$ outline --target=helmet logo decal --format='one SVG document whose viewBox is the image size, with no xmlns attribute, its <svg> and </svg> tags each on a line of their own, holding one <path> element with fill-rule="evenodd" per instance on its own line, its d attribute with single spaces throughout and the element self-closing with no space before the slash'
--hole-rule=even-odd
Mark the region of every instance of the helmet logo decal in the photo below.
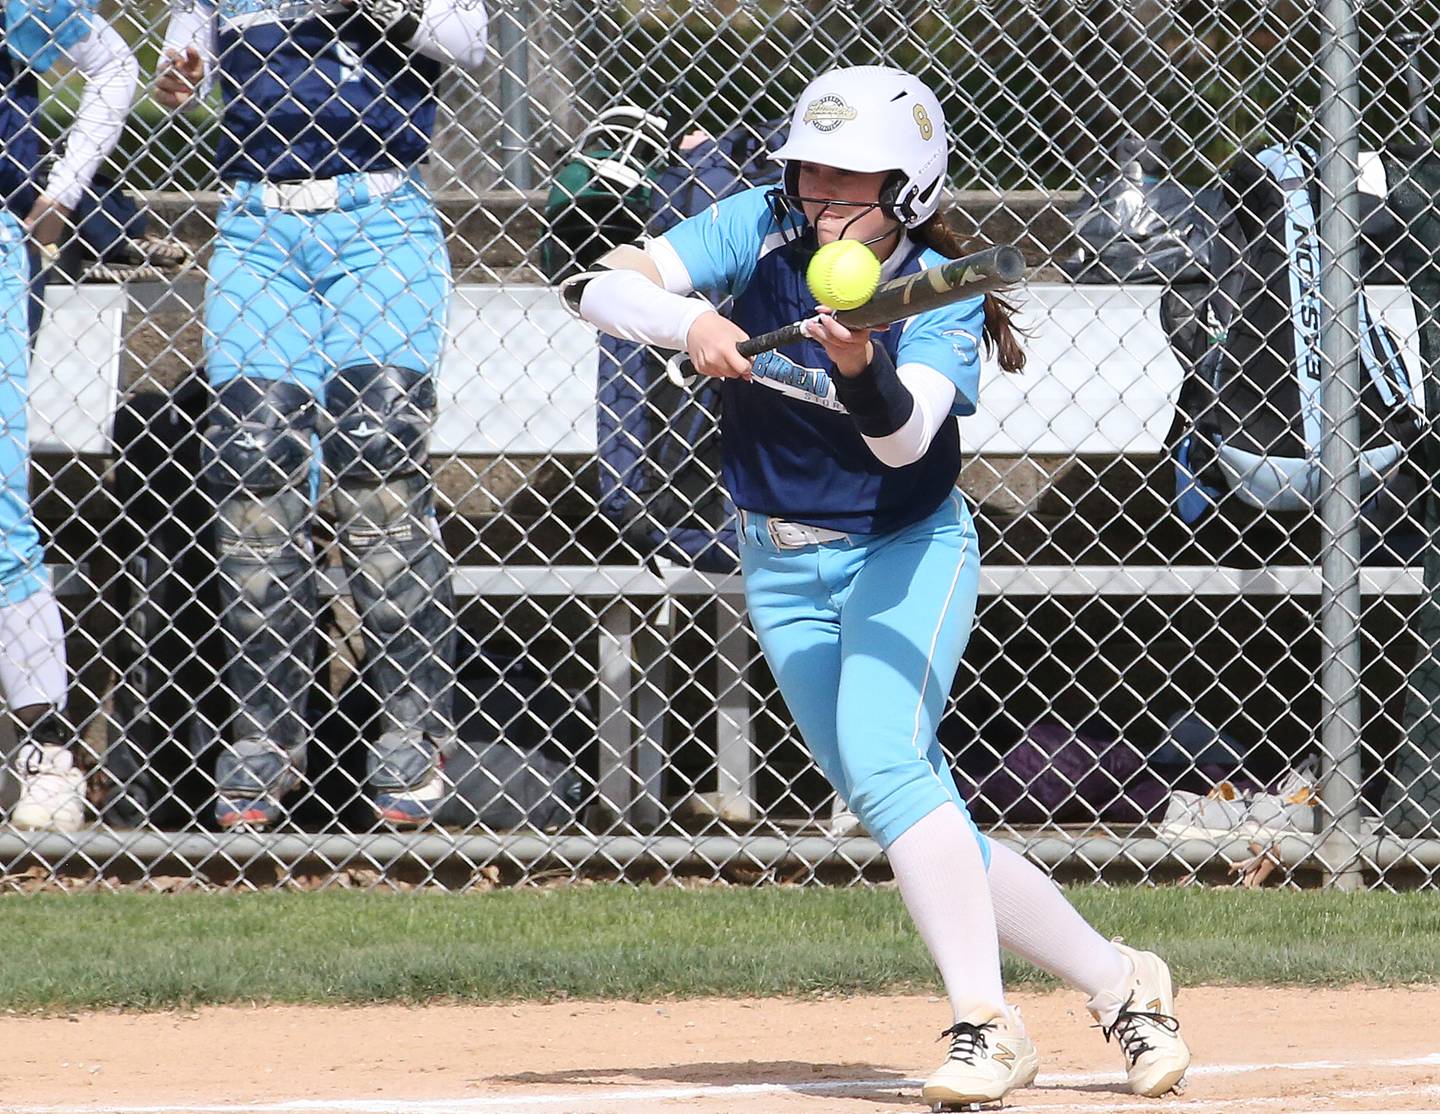
<svg viewBox="0 0 1440 1114">
<path fill-rule="evenodd" d="M 929 141 L 934 133 L 934 127 L 923 105 L 917 103 L 913 108 L 912 114 L 919 131 L 922 141 Z"/>
<path fill-rule="evenodd" d="M 841 97 L 835 94 L 826 94 L 810 102 L 804 113 L 803 122 L 811 125 L 819 131 L 827 133 L 835 130 L 846 122 L 856 119 L 858 113 Z"/>
</svg>

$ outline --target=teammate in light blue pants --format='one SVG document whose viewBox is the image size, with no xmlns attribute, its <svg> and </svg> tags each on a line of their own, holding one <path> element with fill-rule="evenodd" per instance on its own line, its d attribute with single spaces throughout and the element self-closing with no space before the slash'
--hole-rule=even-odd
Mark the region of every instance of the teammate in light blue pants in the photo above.
<svg viewBox="0 0 1440 1114">
<path fill-rule="evenodd" d="M 21 792 L 9 820 L 17 828 L 76 831 L 85 820 L 84 777 L 73 750 L 76 729 L 64 716 L 68 683 L 61 617 L 45 570 L 39 537 L 30 511 L 27 406 L 32 311 L 38 325 L 38 307 L 33 303 L 31 258 L 41 245 L 55 244 L 99 165 L 119 137 L 138 76 L 138 65 L 119 35 L 95 14 L 91 0 L 6 0 L 0 32 L 0 689 L 23 730 L 15 765 Z M 37 77 L 63 58 L 85 77 L 85 89 L 61 154 L 42 183 L 39 179 L 40 89 Z"/>
<path fill-rule="evenodd" d="M 277 196 L 260 183 L 236 183 L 220 215 L 206 302 L 207 372 L 218 393 L 211 469 L 220 491 L 222 591 L 228 595 L 224 621 L 235 647 L 226 680 L 239 705 L 234 745 L 219 761 L 221 825 L 261 827 L 277 819 L 280 798 L 304 775 L 309 734 L 303 706 L 313 673 L 315 609 L 314 558 L 308 533 L 322 460 L 332 474 L 344 561 L 367 641 L 366 678 L 376 690 L 384 719 L 380 741 L 371 751 L 368 777 L 377 814 L 392 824 L 413 825 L 428 820 L 446 792 L 439 764 L 454 738 L 448 709 L 454 618 L 449 559 L 438 542 L 425 442 L 435 406 L 434 383 L 452 285 L 447 253 L 435 209 L 417 173 L 341 174 L 333 182 L 333 209 L 296 213 L 266 207 Z M 268 448 L 245 449 L 245 436 Z"/>
<path fill-rule="evenodd" d="M 427 441 L 437 404 L 434 378 L 452 286 L 440 221 L 420 179 L 438 109 L 437 89 L 447 64 L 478 66 L 486 56 L 487 14 L 477 0 L 349 0 L 342 4 L 296 4 L 273 0 L 196 0 L 173 8 L 156 83 L 157 100 L 178 109 L 217 78 L 224 101 L 217 160 L 226 191 L 206 299 L 207 369 L 217 391 L 207 437 L 207 476 L 218 503 L 223 624 L 232 646 L 226 679 L 238 711 L 215 769 L 220 826 L 263 828 L 282 819 L 285 796 L 303 780 L 310 734 L 303 709 L 314 667 L 315 571 L 309 525 L 319 487 L 319 458 L 333 479 L 340 548 L 366 643 L 364 674 L 381 712 L 378 738 L 368 741 L 366 788 L 378 820 L 407 828 L 432 822 L 449 791 L 442 764 L 456 737 L 449 710 L 455 621 L 449 559 L 438 542 Z"/>
</svg>

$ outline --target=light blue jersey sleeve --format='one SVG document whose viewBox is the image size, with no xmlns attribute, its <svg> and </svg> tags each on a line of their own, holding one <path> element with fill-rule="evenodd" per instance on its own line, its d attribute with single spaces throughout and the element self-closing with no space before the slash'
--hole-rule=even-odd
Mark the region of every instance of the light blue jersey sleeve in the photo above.
<svg viewBox="0 0 1440 1114">
<path fill-rule="evenodd" d="M 5 41 L 7 50 L 17 62 L 36 72 L 46 72 L 59 59 L 63 51 L 86 37 L 90 31 L 90 21 L 93 16 L 93 0 L 6 0 L 5 15 Z"/>
<path fill-rule="evenodd" d="M 769 246 L 770 237 L 779 237 L 779 228 L 764 196 L 773 186 L 759 186 L 717 201 L 704 211 L 677 224 L 659 237 L 672 247 L 689 274 L 693 289 L 714 297 L 736 296 L 748 285 L 757 261 Z"/>
<path fill-rule="evenodd" d="M 978 400 L 984 318 L 983 297 L 975 297 L 917 315 L 907 321 L 898 346 L 897 367 L 907 363 L 922 363 L 944 375 L 956 386 L 956 397 L 950 413 L 957 416 L 968 416 L 975 413 Z"/>
</svg>

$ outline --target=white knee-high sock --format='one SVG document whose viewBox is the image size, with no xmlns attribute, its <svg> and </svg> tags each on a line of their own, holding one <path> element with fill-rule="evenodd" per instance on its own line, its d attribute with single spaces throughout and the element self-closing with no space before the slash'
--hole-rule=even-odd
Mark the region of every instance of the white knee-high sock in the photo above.
<svg viewBox="0 0 1440 1114">
<path fill-rule="evenodd" d="M 1130 964 L 1112 943 L 1103 937 L 1075 910 L 1058 887 L 1044 873 L 1018 853 L 992 840 L 989 882 L 1000 946 L 1092 997 L 1123 985 L 1131 977 Z"/>
<path fill-rule="evenodd" d="M 946 802 L 907 830 L 887 848 L 887 856 L 908 910 L 940 973 L 957 1022 L 981 1005 L 1005 1008 L 996 925 L 982 854 L 975 834 L 956 804 Z"/>
<path fill-rule="evenodd" d="M 0 606 L 0 687 L 11 709 L 37 705 L 64 707 L 67 685 L 63 623 L 58 606 L 51 590 L 45 587 L 15 605 Z"/>
</svg>

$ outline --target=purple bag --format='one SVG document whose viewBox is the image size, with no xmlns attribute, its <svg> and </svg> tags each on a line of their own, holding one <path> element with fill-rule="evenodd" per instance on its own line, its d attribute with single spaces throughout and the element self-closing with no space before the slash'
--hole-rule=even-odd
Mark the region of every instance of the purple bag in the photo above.
<svg viewBox="0 0 1440 1114">
<path fill-rule="evenodd" d="M 980 780 L 974 801 L 977 814 L 994 813 L 1008 823 L 1083 823 L 1101 821 L 1140 823 L 1162 808 L 1170 788 L 1145 766 L 1137 753 L 1119 739 L 1118 734 L 1101 720 L 1092 720 L 1076 731 L 1054 719 L 1042 719 L 1029 727 L 1024 737 L 1004 756 L 1001 766 Z"/>
</svg>

